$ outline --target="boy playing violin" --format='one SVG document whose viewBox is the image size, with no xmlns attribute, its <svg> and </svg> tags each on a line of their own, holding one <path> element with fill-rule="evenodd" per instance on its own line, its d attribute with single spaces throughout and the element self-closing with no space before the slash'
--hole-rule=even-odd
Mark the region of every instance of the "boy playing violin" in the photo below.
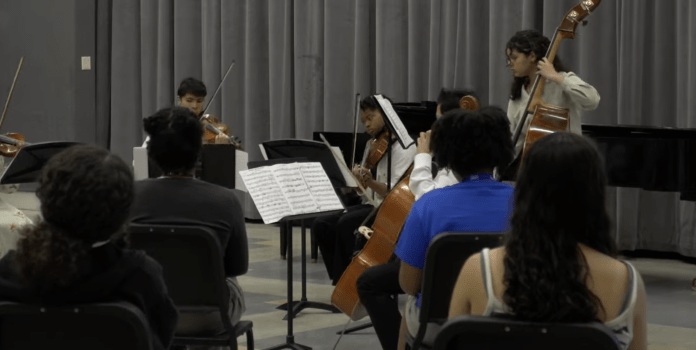
<svg viewBox="0 0 696 350">
<path fill-rule="evenodd" d="M 207 94 L 207 89 L 203 82 L 197 79 L 189 77 L 183 80 L 180 85 L 177 91 L 178 103 L 181 106 L 189 109 L 199 118 L 201 118 L 203 111 L 205 98 Z M 222 132 L 214 137 L 212 143 L 208 140 L 204 139 L 204 143 L 227 144 L 232 144 L 231 139 Z M 206 124 L 209 121 L 201 121 Z"/>
<path fill-rule="evenodd" d="M 352 259 L 355 238 L 354 232 L 375 207 L 364 200 L 362 204 L 348 207 L 344 213 L 317 218 L 312 225 L 312 231 L 315 236 L 330 278 L 335 286 Z M 353 167 L 353 172 L 366 189 L 365 196 L 378 205 L 391 188 L 386 185 L 394 186 L 410 165 L 416 153 L 415 145 L 411 145 L 405 149 L 399 143 L 392 140 L 388 142 L 388 148 L 391 148 L 391 177 L 388 176 L 389 170 L 387 151 L 372 169 L 367 169 L 361 165 Z M 370 145 L 386 131 L 385 121 L 376 98 L 372 96 L 368 96 L 360 102 L 361 120 L 366 130 L 373 138 L 368 143 L 363 158 L 363 164 L 370 151 Z"/>
</svg>

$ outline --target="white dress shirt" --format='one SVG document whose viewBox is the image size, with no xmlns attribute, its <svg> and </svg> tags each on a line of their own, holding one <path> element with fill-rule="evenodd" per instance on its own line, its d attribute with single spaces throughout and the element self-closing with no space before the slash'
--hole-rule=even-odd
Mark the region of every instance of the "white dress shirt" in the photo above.
<svg viewBox="0 0 696 350">
<path fill-rule="evenodd" d="M 409 188 L 414 195 L 416 200 L 426 193 L 432 190 L 449 186 L 456 184 L 459 182 L 452 171 L 446 167 L 439 170 L 435 178 L 432 177 L 432 155 L 425 153 L 420 153 L 415 156 L 413 169 L 410 177 Z"/>
</svg>

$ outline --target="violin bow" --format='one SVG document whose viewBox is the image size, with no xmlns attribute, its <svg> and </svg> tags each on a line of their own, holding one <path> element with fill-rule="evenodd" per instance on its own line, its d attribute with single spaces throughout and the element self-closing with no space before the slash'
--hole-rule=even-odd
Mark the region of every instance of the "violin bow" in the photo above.
<svg viewBox="0 0 696 350">
<path fill-rule="evenodd" d="M 10 90 L 8 96 L 0 121 L 0 129 L 1 129 L 5 119 L 8 109 L 18 78 L 19 75 L 24 61 L 24 57 L 21 57 L 20 60 L 14 79 Z"/>
<path fill-rule="evenodd" d="M 201 114 L 201 115 L 205 115 L 205 113 L 210 106 L 212 102 L 215 98 L 221 89 L 222 86 L 225 80 L 231 71 L 231 70 L 235 64 L 235 60 L 232 60 L 232 61 L 230 65 L 218 86 L 206 105 Z"/>
<path fill-rule="evenodd" d="M 360 110 L 360 93 L 357 93 L 355 99 L 355 112 L 353 130 L 353 141 L 351 159 L 351 164 L 350 162 L 351 167 L 354 166 L 355 162 L 355 155 L 357 143 L 357 134 L 358 126 L 357 119 L 359 118 Z"/>
</svg>

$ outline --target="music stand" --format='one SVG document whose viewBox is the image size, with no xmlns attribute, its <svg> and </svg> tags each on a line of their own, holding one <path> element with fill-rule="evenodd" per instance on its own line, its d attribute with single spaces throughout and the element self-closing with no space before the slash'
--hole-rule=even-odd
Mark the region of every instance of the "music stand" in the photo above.
<svg viewBox="0 0 696 350">
<path fill-rule="evenodd" d="M 304 224 L 304 219 L 335 214 L 343 210 L 335 210 L 326 212 L 295 215 L 282 218 L 279 222 L 281 230 L 281 237 L 286 237 L 284 243 L 281 239 L 281 250 L 283 245 L 287 244 L 287 303 L 276 308 L 288 311 L 284 319 L 288 321 L 287 328 L 286 342 L 276 346 L 266 349 L 269 350 L 288 349 L 303 350 L 311 350 L 311 347 L 295 343 L 293 331 L 293 320 L 298 313 L 306 308 L 315 308 L 338 313 L 341 311 L 329 304 L 308 301 L 306 295 L 306 228 Z M 302 289 L 302 296 L 300 301 L 293 301 L 292 242 L 292 227 L 291 222 L 295 220 L 301 220 L 301 241 L 302 256 L 301 263 Z M 266 166 L 278 164 L 284 164 L 296 162 L 308 162 L 307 158 L 298 157 L 300 158 L 279 158 L 267 161 L 249 162 L 250 169 L 262 166 Z"/>
<path fill-rule="evenodd" d="M 292 158 L 305 158 L 310 162 L 320 162 L 331 182 L 334 188 L 346 186 L 346 182 L 336 161 L 330 149 L 324 144 L 320 142 L 308 140 L 290 139 L 264 141 L 262 145 L 269 160 Z"/>
<path fill-rule="evenodd" d="M 57 142 L 47 142 L 28 145 L 20 149 L 0 178 L 0 184 L 15 184 L 36 182 L 40 174 L 43 167 L 52 156 L 72 146 L 81 144 L 76 142 L 59 141 Z"/>
</svg>

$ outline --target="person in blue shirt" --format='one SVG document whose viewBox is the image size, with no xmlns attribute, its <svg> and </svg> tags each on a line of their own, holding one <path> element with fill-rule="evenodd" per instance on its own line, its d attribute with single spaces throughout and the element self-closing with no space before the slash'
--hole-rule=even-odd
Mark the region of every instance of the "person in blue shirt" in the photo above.
<svg viewBox="0 0 696 350">
<path fill-rule="evenodd" d="M 448 112 L 434 124 L 430 143 L 436 163 L 452 170 L 459 183 L 451 186 L 428 192 L 415 202 L 406 221 L 395 251 L 401 261 L 399 280 L 401 287 L 408 295 L 400 332 L 399 349 L 404 349 L 405 331 L 415 336 L 419 326 L 418 322 L 422 276 L 427 248 L 436 235 L 446 232 L 503 232 L 509 229 L 509 218 L 512 212 L 513 187 L 495 180 L 492 174 L 494 168 L 506 166 L 512 159 L 513 148 L 507 114 L 499 107 L 485 107 L 476 112 L 457 110 Z M 429 326 L 423 344 L 432 344 L 436 331 Z"/>
</svg>

